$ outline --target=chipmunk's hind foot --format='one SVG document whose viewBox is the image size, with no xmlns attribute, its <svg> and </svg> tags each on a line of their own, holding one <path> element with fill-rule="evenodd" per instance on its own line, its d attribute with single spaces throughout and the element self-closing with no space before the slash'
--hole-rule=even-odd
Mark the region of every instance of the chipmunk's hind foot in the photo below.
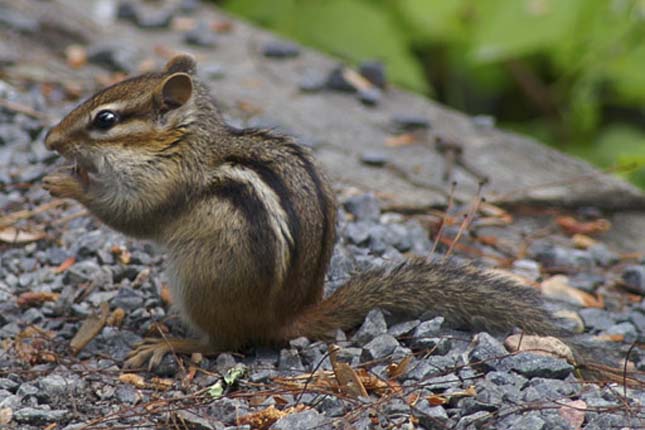
<svg viewBox="0 0 645 430">
<path fill-rule="evenodd" d="M 164 357 L 168 352 L 190 354 L 198 352 L 203 353 L 211 352 L 206 344 L 198 340 L 194 339 L 164 338 L 146 338 L 135 346 L 129 353 L 123 367 L 131 369 L 140 368 L 144 366 L 147 361 L 148 372 L 159 365 Z"/>
</svg>

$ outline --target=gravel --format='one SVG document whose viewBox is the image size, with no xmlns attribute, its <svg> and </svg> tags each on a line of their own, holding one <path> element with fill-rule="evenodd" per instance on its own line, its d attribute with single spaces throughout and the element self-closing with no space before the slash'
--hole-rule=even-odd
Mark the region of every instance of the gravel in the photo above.
<svg viewBox="0 0 645 430">
<path fill-rule="evenodd" d="M 384 315 L 380 309 L 375 309 L 369 312 L 361 326 L 352 338 L 352 341 L 360 345 L 368 342 L 379 336 L 387 333 L 387 326 Z"/>
<path fill-rule="evenodd" d="M 211 48 L 215 47 L 218 43 L 218 38 L 216 34 L 209 28 L 207 24 L 202 22 L 193 29 L 185 33 L 184 34 L 184 40 L 186 44 L 200 47 L 205 48 Z"/>
<path fill-rule="evenodd" d="M 383 334 L 369 341 L 363 348 L 361 359 L 363 362 L 384 358 L 393 353 L 396 348 L 399 344 L 396 338 L 388 334 Z"/>
<path fill-rule="evenodd" d="M 645 265 L 633 265 L 625 268 L 622 274 L 622 279 L 626 288 L 631 292 L 636 294 L 645 295 Z"/>
<path fill-rule="evenodd" d="M 357 88 L 353 85 L 345 78 L 344 73 L 346 66 L 341 64 L 332 69 L 327 76 L 326 83 L 326 87 L 331 90 L 340 91 L 342 92 L 353 93 L 357 92 Z"/>
<path fill-rule="evenodd" d="M 381 167 L 388 163 L 388 156 L 383 152 L 371 150 L 369 151 L 365 151 L 361 153 L 360 157 L 360 161 L 364 164 L 370 166 L 377 167 Z"/>
<path fill-rule="evenodd" d="M 265 44 L 262 48 L 262 52 L 265 57 L 280 59 L 294 58 L 300 55 L 300 48 L 295 44 L 291 42 L 277 41 L 272 41 Z"/>
<path fill-rule="evenodd" d="M 392 117 L 391 121 L 394 128 L 399 131 L 409 131 L 421 129 L 429 129 L 431 125 L 429 119 L 425 117 L 412 114 L 397 114 Z"/>
<path fill-rule="evenodd" d="M 87 55 L 90 62 L 113 71 L 135 73 L 137 64 L 140 58 L 139 53 L 134 49 L 127 46 L 123 46 L 107 43 L 103 43 L 89 47 Z"/>
<path fill-rule="evenodd" d="M 377 60 L 368 60 L 360 63 L 358 67 L 358 72 L 371 83 L 377 87 L 381 89 L 385 89 L 387 82 L 385 67 L 383 63 Z"/>
<path fill-rule="evenodd" d="M 312 429 L 319 429 L 323 430 L 332 429 L 329 419 L 315 410 L 308 410 L 288 415 L 278 420 L 272 427 L 277 430 L 289 430 Z"/>
</svg>

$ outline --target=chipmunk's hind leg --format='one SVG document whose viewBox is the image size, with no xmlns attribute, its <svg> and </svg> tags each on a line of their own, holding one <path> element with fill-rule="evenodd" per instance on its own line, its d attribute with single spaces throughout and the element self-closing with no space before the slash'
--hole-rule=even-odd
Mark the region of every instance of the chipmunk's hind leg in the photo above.
<svg viewBox="0 0 645 430">
<path fill-rule="evenodd" d="M 198 352 L 203 353 L 210 353 L 214 352 L 207 342 L 195 339 L 165 338 L 147 338 L 137 344 L 128 355 L 124 365 L 127 368 L 142 368 L 148 361 L 148 370 L 155 368 L 160 364 L 164 356 L 169 352 L 176 353 L 190 354 Z"/>
</svg>

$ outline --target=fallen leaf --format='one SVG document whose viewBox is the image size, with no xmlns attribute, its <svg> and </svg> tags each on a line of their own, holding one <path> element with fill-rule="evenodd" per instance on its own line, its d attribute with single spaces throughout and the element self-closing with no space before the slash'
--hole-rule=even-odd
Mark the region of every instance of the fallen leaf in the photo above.
<svg viewBox="0 0 645 430">
<path fill-rule="evenodd" d="M 172 297 L 169 286 L 165 283 L 161 285 L 161 286 L 159 294 L 160 298 L 164 304 L 169 305 L 173 304 L 172 303 Z"/>
<path fill-rule="evenodd" d="M 56 361 L 56 355 L 47 349 L 50 340 L 54 338 L 54 333 L 35 326 L 29 326 L 16 335 L 14 343 L 16 354 L 22 361 L 31 365 L 42 363 L 48 363 Z"/>
<path fill-rule="evenodd" d="M 477 394 L 474 384 L 464 390 L 451 392 L 443 395 L 431 395 L 427 397 L 428 402 L 434 405 L 441 405 L 447 403 L 449 399 L 465 397 L 475 397 Z"/>
<path fill-rule="evenodd" d="M 193 29 L 197 26 L 197 22 L 194 18 L 183 16 L 172 17 L 171 26 L 172 30 L 180 32 L 185 32 Z"/>
<path fill-rule="evenodd" d="M 571 239 L 574 246 L 575 247 L 579 249 L 587 249 L 597 243 L 598 242 L 594 239 L 586 235 L 582 234 L 574 234 Z"/>
<path fill-rule="evenodd" d="M 541 282 L 541 291 L 545 296 L 561 300 L 580 306 L 595 308 L 601 308 L 604 306 L 601 300 L 588 293 L 570 286 L 568 277 L 564 275 L 556 275 Z"/>
<path fill-rule="evenodd" d="M 81 350 L 93 339 L 99 334 L 105 325 L 110 314 L 109 311 L 109 305 L 104 301 L 100 306 L 100 314 L 94 314 L 88 317 L 83 323 L 81 327 L 71 341 L 70 344 L 73 354 L 77 354 Z"/>
<path fill-rule="evenodd" d="M 13 412 L 11 408 L 8 407 L 0 409 L 0 425 L 6 425 L 10 423 L 13 417 Z"/>
<path fill-rule="evenodd" d="M 401 393 L 402 391 L 400 384 L 395 381 L 386 381 L 374 375 L 364 368 L 359 368 L 355 372 L 368 392 L 373 392 L 380 395 L 391 393 Z"/>
<path fill-rule="evenodd" d="M 281 411 L 277 409 L 272 405 L 260 411 L 251 413 L 240 417 L 237 420 L 237 425 L 240 426 L 249 425 L 252 429 L 263 430 L 269 429 L 275 422 L 284 417 L 302 411 L 306 409 L 305 405 L 299 404 Z"/>
<path fill-rule="evenodd" d="M 18 306 L 22 307 L 35 306 L 39 306 L 46 302 L 57 301 L 60 295 L 59 293 L 49 292 L 26 292 L 19 295 L 17 302 Z"/>
<path fill-rule="evenodd" d="M 573 217 L 569 216 L 559 216 L 554 221 L 567 233 L 572 235 L 577 234 L 592 235 L 607 232 L 611 227 L 611 223 L 605 219 L 598 219 L 593 221 L 583 222 L 577 220 Z"/>
<path fill-rule="evenodd" d="M 227 33 L 233 30 L 233 22 L 229 20 L 218 20 L 210 23 L 210 26 L 212 30 L 218 33 Z"/>
<path fill-rule="evenodd" d="M 415 393 L 412 393 L 407 396 L 405 400 L 407 404 L 414 407 L 420 399 L 421 397 L 421 393 L 419 392 Z"/>
<path fill-rule="evenodd" d="M 85 48 L 80 45 L 73 44 L 68 46 L 65 50 L 66 61 L 69 66 L 75 69 L 81 68 L 86 65 L 88 60 L 87 56 L 87 52 Z"/>
<path fill-rule="evenodd" d="M 193 366 L 189 366 L 188 370 L 182 379 L 182 384 L 181 382 L 182 387 L 186 388 L 190 386 L 195 377 L 197 373 L 197 367 Z"/>
<path fill-rule="evenodd" d="M 495 236 L 477 236 L 477 240 L 481 243 L 488 246 L 496 246 L 498 242 L 498 238 Z"/>
<path fill-rule="evenodd" d="M 451 393 L 451 397 L 459 396 L 462 397 L 475 397 L 477 394 L 476 387 L 473 385 L 469 385 L 465 390 L 461 391 L 453 392 Z"/>
<path fill-rule="evenodd" d="M 561 418 L 569 424 L 569 429 L 574 430 L 579 430 L 584 422 L 587 405 L 583 400 L 563 400 L 562 402 L 564 405 L 560 407 L 559 412 Z"/>
<path fill-rule="evenodd" d="M 440 395 L 431 395 L 426 398 L 430 405 L 435 406 L 447 404 L 448 400 L 446 397 Z"/>
<path fill-rule="evenodd" d="M 155 413 L 159 412 L 163 410 L 167 410 L 169 401 L 161 399 L 163 400 L 161 400 L 153 401 L 146 404 L 145 403 L 144 409 L 147 411 L 151 413 Z"/>
<path fill-rule="evenodd" d="M 153 46 L 154 53 L 166 59 L 169 59 L 173 57 L 178 54 L 178 51 L 170 47 L 166 44 L 162 44 L 160 43 Z"/>
<path fill-rule="evenodd" d="M 135 288 L 135 289 L 140 287 L 149 279 L 151 272 L 150 268 L 145 268 L 139 272 L 133 281 L 131 285 L 131 288 Z"/>
<path fill-rule="evenodd" d="M 54 269 L 53 268 L 54 273 L 58 274 L 63 272 L 73 265 L 76 261 L 76 257 L 73 256 L 68 258 L 62 263 Z"/>
<path fill-rule="evenodd" d="M 46 233 L 42 231 L 30 231 L 20 230 L 10 226 L 0 229 L 0 241 L 7 243 L 16 244 L 21 244 L 28 243 L 40 240 L 46 237 Z"/>
<path fill-rule="evenodd" d="M 350 365 L 339 361 L 334 367 L 334 372 L 340 389 L 345 393 L 355 398 L 364 397 L 368 397 L 367 391 L 361 380 L 361 379 Z"/>
<path fill-rule="evenodd" d="M 483 227 L 506 226 L 512 224 L 512 217 L 509 216 L 508 218 L 496 217 L 479 217 L 473 220 L 471 226 L 479 228 Z"/>
<path fill-rule="evenodd" d="M 75 100 L 79 98 L 83 95 L 86 90 L 80 82 L 70 81 L 64 81 L 62 85 L 63 85 L 63 89 L 65 93 L 65 95 L 68 99 Z M 60 220 L 55 220 L 58 221 Z"/>
<path fill-rule="evenodd" d="M 253 104 L 253 103 L 241 100 L 237 102 L 237 107 L 243 112 L 247 114 L 256 115 L 263 113 L 263 109 L 257 105 Z"/>
<path fill-rule="evenodd" d="M 248 425 L 254 429 L 264 430 L 268 428 L 281 418 L 287 414 L 277 409 L 272 404 L 269 407 L 257 412 L 255 412 L 242 416 L 237 419 L 237 425 Z"/>
<path fill-rule="evenodd" d="M 525 351 L 529 351 L 536 354 L 548 356 L 553 356 L 567 359 L 570 363 L 575 363 L 571 348 L 558 338 L 550 336 L 543 336 L 514 334 L 506 338 L 504 345 L 512 352 Z"/>
<path fill-rule="evenodd" d="M 124 309 L 119 307 L 120 308 L 113 309 L 115 310 L 111 313 L 106 322 L 107 325 L 117 327 L 121 326 L 122 323 L 125 317 L 125 311 Z"/>
<path fill-rule="evenodd" d="M 485 216 L 500 218 L 508 220 L 512 222 L 513 218 L 511 214 L 507 211 L 499 207 L 487 202 L 482 201 L 478 207 L 478 212 Z"/>
<path fill-rule="evenodd" d="M 600 335 L 595 335 L 594 338 L 595 339 L 602 342 L 624 342 L 624 334 L 598 334 Z"/>
<path fill-rule="evenodd" d="M 222 381 L 218 381 L 209 387 L 209 388 L 207 392 L 211 398 L 215 400 L 221 398 L 224 392 L 224 388 L 223 383 Z"/>
<path fill-rule="evenodd" d="M 227 371 L 224 377 L 224 382 L 228 385 L 232 385 L 246 373 L 247 369 L 245 365 L 238 363 Z"/>
<path fill-rule="evenodd" d="M 264 394 L 259 394 L 255 395 L 252 395 L 254 396 L 248 398 L 248 404 L 255 407 L 259 407 L 263 406 L 264 402 L 267 400 L 268 396 Z"/>
<path fill-rule="evenodd" d="M 139 375 L 132 373 L 126 373 L 119 375 L 118 379 L 120 382 L 132 385 L 138 388 L 146 388 L 147 384 L 145 382 L 144 378 Z"/>
<path fill-rule="evenodd" d="M 342 74 L 343 78 L 355 88 L 358 90 L 368 90 L 374 87 L 372 83 L 360 74 L 354 70 L 347 67 L 343 69 Z"/>
<path fill-rule="evenodd" d="M 336 345 L 330 345 L 328 348 L 330 361 L 339 387 L 341 391 L 355 398 L 362 397 L 367 397 L 367 392 L 357 373 L 346 363 L 340 362 L 337 359 L 337 353 L 340 348 Z"/>
<path fill-rule="evenodd" d="M 122 72 L 115 72 L 113 73 L 99 73 L 94 76 L 95 81 L 102 86 L 108 86 L 121 81 L 125 79 L 128 76 Z"/>
<path fill-rule="evenodd" d="M 126 265 L 130 263 L 131 261 L 131 255 L 127 249 L 127 248 L 118 245 L 114 245 L 111 250 L 112 252 L 117 258 L 121 263 Z"/>
<path fill-rule="evenodd" d="M 400 135 L 392 136 L 388 137 L 385 142 L 385 147 L 399 147 L 409 145 L 415 143 L 417 138 L 415 134 L 411 133 L 405 133 Z"/>
<path fill-rule="evenodd" d="M 150 385 L 155 389 L 162 391 L 166 391 L 172 387 L 174 383 L 172 379 L 156 377 L 152 377 L 151 380 Z"/>
<path fill-rule="evenodd" d="M 406 373 L 410 363 L 413 357 L 412 355 L 408 355 L 402 359 L 399 363 L 393 363 L 388 366 L 387 371 L 388 375 L 391 379 L 395 379 L 401 376 Z"/>
<path fill-rule="evenodd" d="M 153 57 L 146 57 L 139 63 L 137 67 L 137 71 L 140 73 L 145 73 L 152 72 L 157 69 L 157 64 L 155 58 Z"/>
</svg>

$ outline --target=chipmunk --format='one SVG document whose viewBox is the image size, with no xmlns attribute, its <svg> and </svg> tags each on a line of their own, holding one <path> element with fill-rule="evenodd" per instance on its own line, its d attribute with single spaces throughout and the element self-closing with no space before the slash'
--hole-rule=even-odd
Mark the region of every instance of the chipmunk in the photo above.
<svg viewBox="0 0 645 430">
<path fill-rule="evenodd" d="M 47 133 L 45 145 L 74 163 L 44 178 L 45 186 L 53 196 L 76 199 L 107 225 L 132 237 L 151 239 L 166 247 L 173 301 L 184 321 L 202 335 L 200 339 L 148 339 L 134 348 L 125 364 L 130 367 L 157 366 L 166 353 L 220 352 L 258 343 L 280 343 L 299 336 L 327 340 L 336 330 L 357 327 L 372 308 L 413 316 L 429 312 L 440 315 L 453 326 L 502 332 L 516 328 L 539 335 L 567 335 L 544 308 L 539 293 L 505 276 L 467 264 L 419 258 L 357 274 L 327 298 L 323 298 L 323 285 L 335 242 L 336 202 L 329 182 L 314 159 L 310 150 L 297 144 L 292 138 L 261 130 L 233 128 L 225 123 L 204 83 L 196 75 L 196 63 L 190 55 L 180 55 L 170 59 L 162 71 L 130 78 L 100 91 L 72 111 Z"/>
</svg>

